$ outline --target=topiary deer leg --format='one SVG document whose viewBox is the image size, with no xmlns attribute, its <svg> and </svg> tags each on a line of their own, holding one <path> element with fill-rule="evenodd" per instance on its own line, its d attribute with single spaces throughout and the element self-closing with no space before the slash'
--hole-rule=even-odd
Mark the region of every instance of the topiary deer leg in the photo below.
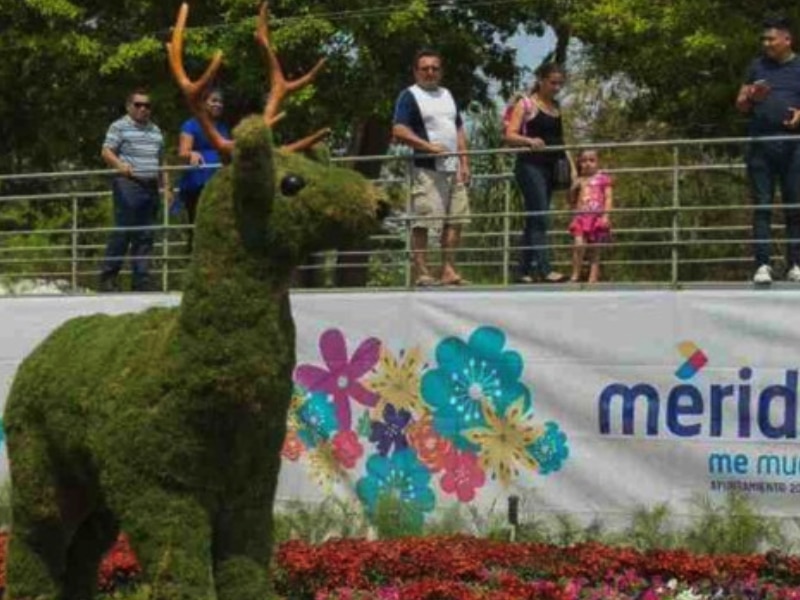
<svg viewBox="0 0 800 600">
<path fill-rule="evenodd" d="M 136 497 L 126 503 L 121 522 L 122 528 L 128 535 L 141 563 L 144 583 L 150 587 L 150 600 L 210 600 L 215 599 L 211 574 L 211 541 L 208 514 L 198 502 L 192 498 L 155 488 L 127 490 Z"/>
<path fill-rule="evenodd" d="M 64 570 L 64 563 L 67 541 L 58 503 L 58 490 L 54 480 L 53 469 L 43 436 L 32 432 L 17 430 L 14 438 L 9 440 L 9 453 L 13 460 L 14 469 L 12 473 L 12 512 L 13 532 L 9 543 L 7 600 L 56 600 L 60 591 L 60 580 Z"/>
<path fill-rule="evenodd" d="M 81 525 L 71 540 L 67 553 L 63 600 L 82 600 L 96 597 L 98 577 L 98 568 L 103 556 L 110 548 L 116 539 L 119 532 L 118 523 L 112 513 L 105 506 L 94 510 Z"/>
<path fill-rule="evenodd" d="M 215 523 L 215 582 L 218 600 L 263 600 L 270 597 L 271 589 L 268 574 L 268 567 L 271 553 L 272 527 L 271 505 L 229 512 Z"/>
</svg>

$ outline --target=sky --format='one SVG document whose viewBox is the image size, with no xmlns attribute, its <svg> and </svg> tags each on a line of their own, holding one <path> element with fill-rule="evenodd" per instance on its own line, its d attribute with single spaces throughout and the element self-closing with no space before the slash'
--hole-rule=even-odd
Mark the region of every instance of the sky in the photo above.
<svg viewBox="0 0 800 600">
<path fill-rule="evenodd" d="M 544 57 L 555 48 L 556 39 L 552 30 L 548 28 L 543 37 L 537 37 L 526 34 L 518 34 L 514 36 L 509 40 L 509 44 L 516 48 L 518 52 L 517 62 L 519 66 L 527 67 L 532 70 L 536 68 L 541 62 Z"/>
<path fill-rule="evenodd" d="M 539 37 L 523 33 L 518 34 L 509 38 L 508 44 L 517 49 L 517 64 L 528 69 L 529 73 L 522 81 L 522 88 L 526 90 L 533 81 L 533 72 L 539 65 L 545 56 L 554 49 L 556 40 L 554 33 L 548 28 L 543 36 Z M 497 98 L 499 94 L 499 85 L 495 83 L 490 85 L 490 95 Z"/>
</svg>

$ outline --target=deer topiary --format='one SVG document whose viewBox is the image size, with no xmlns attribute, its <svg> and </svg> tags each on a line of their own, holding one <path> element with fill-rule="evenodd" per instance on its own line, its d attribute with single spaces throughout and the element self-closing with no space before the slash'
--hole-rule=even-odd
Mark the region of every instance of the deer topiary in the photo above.
<svg viewBox="0 0 800 600">
<path fill-rule="evenodd" d="M 294 268 L 310 253 L 372 232 L 377 224 L 377 191 L 357 172 L 321 164 L 293 151 L 307 149 L 326 132 L 319 132 L 285 149 L 274 148 L 271 133 L 282 97 L 308 83 L 322 64 L 300 79 L 287 81 L 269 41 L 266 6 L 261 8 L 257 37 L 269 62 L 271 94 L 263 115 L 246 118 L 235 130 L 233 144 L 219 138 L 202 110 L 201 95 L 221 64 L 219 53 L 197 83 L 188 79 L 182 65 L 182 40 L 189 7 L 182 5 L 168 49 L 172 71 L 208 136 L 230 161 L 208 184 L 201 200 L 192 259 L 180 306 L 117 316 L 96 315 L 74 319 L 61 326 L 27 357 L 17 372 L 5 411 L 12 485 L 13 527 L 7 566 L 7 598 L 11 600 L 88 600 L 94 597 L 98 563 L 121 530 L 127 533 L 143 568 L 143 593 L 158 600 L 263 600 L 270 595 L 269 565 L 272 545 L 272 512 L 295 364 L 295 331 L 290 309 L 289 286 Z"/>
</svg>

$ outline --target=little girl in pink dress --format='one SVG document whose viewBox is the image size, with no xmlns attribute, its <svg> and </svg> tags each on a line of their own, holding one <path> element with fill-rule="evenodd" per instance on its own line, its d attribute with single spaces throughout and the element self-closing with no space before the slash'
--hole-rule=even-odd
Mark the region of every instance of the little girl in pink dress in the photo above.
<svg viewBox="0 0 800 600">
<path fill-rule="evenodd" d="M 570 200 L 575 213 L 569 227 L 570 234 L 574 237 L 573 268 L 570 282 L 580 282 L 584 257 L 589 246 L 590 269 L 588 283 L 595 283 L 599 281 L 600 271 L 600 248 L 597 244 L 609 243 L 611 236 L 610 219 L 608 213 L 613 207 L 612 190 L 613 182 L 609 175 L 599 170 L 599 158 L 596 150 L 584 150 L 578 155 L 577 164 L 579 178 L 572 188 Z"/>
</svg>

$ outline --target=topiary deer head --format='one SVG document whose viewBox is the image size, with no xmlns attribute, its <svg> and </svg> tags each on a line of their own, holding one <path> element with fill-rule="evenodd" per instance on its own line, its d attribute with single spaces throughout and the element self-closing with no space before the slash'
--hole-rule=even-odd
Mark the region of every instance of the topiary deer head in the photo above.
<svg viewBox="0 0 800 600">
<path fill-rule="evenodd" d="M 292 269 L 313 251 L 374 229 L 377 192 L 356 172 L 320 164 L 294 152 L 315 143 L 323 131 L 286 148 L 274 148 L 270 129 L 279 120 L 278 103 L 285 94 L 309 81 L 320 66 L 296 82 L 287 82 L 269 45 L 266 7 L 262 7 L 257 36 L 269 60 L 273 90 L 263 116 L 250 117 L 235 129 L 233 144 L 220 139 L 200 108 L 198 99 L 220 65 L 219 54 L 197 83 L 187 79 L 180 58 L 188 6 L 182 5 L 169 49 L 170 65 L 192 108 L 229 163 L 210 181 L 202 195 L 195 237 L 194 254 L 180 307 L 119 316 L 97 315 L 70 320 L 48 337 L 20 366 L 7 402 L 5 418 L 12 482 L 13 530 L 7 564 L 7 596 L 13 600 L 76 600 L 94 597 L 99 560 L 121 530 L 127 533 L 143 568 L 143 594 L 158 600 L 262 600 L 270 597 L 269 566 L 272 546 L 272 511 L 295 366 L 295 336 L 288 291 Z"/>
</svg>

